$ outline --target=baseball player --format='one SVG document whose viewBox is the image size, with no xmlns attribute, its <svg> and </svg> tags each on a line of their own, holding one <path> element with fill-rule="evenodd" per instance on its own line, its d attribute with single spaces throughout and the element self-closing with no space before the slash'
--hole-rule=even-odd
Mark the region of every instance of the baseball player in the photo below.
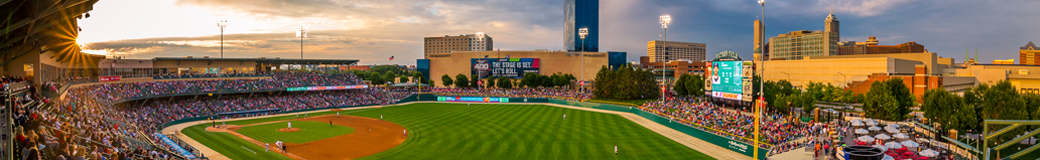
<svg viewBox="0 0 1040 160">
<path fill-rule="evenodd" d="M 381 113 L 380 118 L 381 122 L 383 119 L 383 115 Z"/>
<path fill-rule="evenodd" d="M 332 127 L 332 124 L 331 120 L 329 121 L 330 127 Z"/>
<path fill-rule="evenodd" d="M 614 146 L 615 154 L 616 156 L 618 153 L 618 149 L 616 145 Z"/>
<path fill-rule="evenodd" d="M 340 113 L 338 112 L 336 114 L 338 118 L 340 115 Z"/>
<path fill-rule="evenodd" d="M 297 113 L 296 116 L 296 118 L 299 118 L 299 113 Z"/>
<path fill-rule="evenodd" d="M 308 113 L 305 113 L 305 116 L 303 117 L 307 118 L 308 117 Z"/>
<path fill-rule="evenodd" d="M 407 132 L 406 128 L 403 132 L 403 136 L 406 137 L 407 137 Z"/>
<path fill-rule="evenodd" d="M 566 114 L 563 114 L 563 118 L 565 121 L 566 117 Z"/>
<path fill-rule="evenodd" d="M 265 152 L 268 152 L 269 150 L 269 143 L 265 143 Z"/>
<path fill-rule="evenodd" d="M 284 154 L 285 152 L 285 148 L 280 140 L 279 140 L 277 141 L 276 142 L 276 146 L 282 149 Z"/>
<path fill-rule="evenodd" d="M 292 129 L 291 128 L 291 122 L 288 122 L 288 128 Z"/>
<path fill-rule="evenodd" d="M 471 103 L 467 103 L 467 106 L 471 106 Z"/>
</svg>

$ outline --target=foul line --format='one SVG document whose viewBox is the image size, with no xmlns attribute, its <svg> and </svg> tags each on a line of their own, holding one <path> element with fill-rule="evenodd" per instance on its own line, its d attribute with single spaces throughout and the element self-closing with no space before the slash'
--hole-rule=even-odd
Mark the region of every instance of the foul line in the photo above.
<svg viewBox="0 0 1040 160">
<path fill-rule="evenodd" d="M 243 146 L 240 146 L 241 148 L 246 149 L 246 150 L 251 152 L 255 154 L 257 154 L 257 153 Z"/>
</svg>

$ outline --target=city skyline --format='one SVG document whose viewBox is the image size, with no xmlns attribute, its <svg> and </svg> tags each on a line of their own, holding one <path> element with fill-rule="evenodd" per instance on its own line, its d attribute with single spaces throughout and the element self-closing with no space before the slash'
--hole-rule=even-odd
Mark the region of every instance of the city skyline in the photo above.
<svg viewBox="0 0 1040 160">
<path fill-rule="evenodd" d="M 539 1 L 472 2 L 406 1 L 391 2 L 373 1 L 342 2 L 334 1 L 205 1 L 193 0 L 139 1 L 102 0 L 96 4 L 91 17 L 80 20 L 82 30 L 79 41 L 92 49 L 107 49 L 124 57 L 127 52 L 135 53 L 130 58 L 201 56 L 219 57 L 219 29 L 212 24 L 222 20 L 229 20 L 225 38 L 225 57 L 272 57 L 293 58 L 299 55 L 299 39 L 294 37 L 293 29 L 308 23 L 309 37 L 304 40 L 306 58 L 360 59 L 362 64 L 387 64 L 389 55 L 397 56 L 396 64 L 412 64 L 423 55 L 423 37 L 482 32 L 496 36 L 496 50 L 524 50 L 545 49 L 562 50 L 564 1 Z M 1029 30 L 1040 22 L 1024 20 L 1019 16 L 1040 14 L 1026 6 L 1040 6 L 1040 2 L 1028 1 L 977 2 L 965 0 L 951 1 L 854 1 L 805 0 L 801 1 L 766 1 L 766 38 L 791 31 L 802 30 L 823 30 L 823 24 L 830 7 L 841 20 L 842 40 L 861 40 L 873 35 L 883 42 L 900 42 L 915 41 L 944 57 L 959 58 L 964 48 L 979 48 L 981 63 L 995 59 L 1018 59 L 1017 49 L 1034 37 L 1040 37 L 1040 32 Z M 714 54 L 726 50 L 736 51 L 743 58 L 751 59 L 753 36 L 752 22 L 760 12 L 756 1 L 600 1 L 600 51 L 628 51 L 628 61 L 638 61 L 638 57 L 646 55 L 644 42 L 659 39 L 661 30 L 656 17 L 667 14 L 673 17 L 668 40 L 710 44 L 707 59 L 712 59 Z"/>
</svg>

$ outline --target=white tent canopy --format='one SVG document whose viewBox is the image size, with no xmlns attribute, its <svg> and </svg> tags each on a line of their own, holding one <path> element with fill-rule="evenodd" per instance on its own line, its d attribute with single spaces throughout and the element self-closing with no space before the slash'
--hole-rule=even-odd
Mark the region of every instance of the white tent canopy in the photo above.
<svg viewBox="0 0 1040 160">
<path fill-rule="evenodd" d="M 901 143 L 891 142 L 887 142 L 889 143 L 885 143 L 885 147 L 889 148 L 890 149 L 898 149 L 903 148 L 903 145 L 899 144 Z"/>
<path fill-rule="evenodd" d="M 881 129 L 881 128 L 874 126 L 870 127 L 869 126 L 868 130 L 873 131 L 877 131 Z"/>
<path fill-rule="evenodd" d="M 901 144 L 907 147 L 914 148 L 919 146 L 919 144 L 913 141 L 903 141 Z"/>
<path fill-rule="evenodd" d="M 875 140 L 875 138 L 868 136 L 863 136 L 856 138 L 860 141 L 865 142 L 869 142 Z"/>
<path fill-rule="evenodd" d="M 866 134 L 870 131 L 868 131 L 864 129 L 856 129 L 854 132 L 854 133 L 859 134 Z"/>
<path fill-rule="evenodd" d="M 935 151 L 931 149 L 926 149 L 928 150 L 925 150 L 919 153 L 921 156 L 930 157 L 934 157 L 938 155 L 939 154 Z"/>
<path fill-rule="evenodd" d="M 893 137 L 891 137 L 886 134 L 879 134 L 874 137 L 881 140 L 888 140 L 892 138 Z"/>
<path fill-rule="evenodd" d="M 902 133 L 897 133 L 899 134 L 894 134 L 893 137 L 899 139 L 906 139 L 910 138 L 906 135 Z"/>
</svg>

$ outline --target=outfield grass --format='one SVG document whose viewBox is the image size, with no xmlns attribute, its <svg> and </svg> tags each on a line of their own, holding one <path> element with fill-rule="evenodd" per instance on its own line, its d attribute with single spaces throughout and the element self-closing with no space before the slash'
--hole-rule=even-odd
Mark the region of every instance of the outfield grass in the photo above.
<svg viewBox="0 0 1040 160">
<path fill-rule="evenodd" d="M 345 115 L 351 115 L 376 118 L 383 114 L 385 120 L 404 126 L 409 132 L 409 137 L 400 145 L 391 149 L 362 159 L 714 159 L 647 129 L 618 115 L 540 105 L 480 104 L 469 106 L 465 104 L 420 103 L 407 105 L 361 110 L 341 111 Z M 263 155 L 255 155 L 235 148 L 243 142 L 222 140 L 227 133 L 193 132 L 194 128 L 208 126 L 199 124 L 183 131 L 192 138 L 233 159 L 272 159 Z M 248 124 L 276 120 L 295 118 L 295 115 L 231 122 L 227 124 Z M 618 146 L 620 155 L 613 155 L 614 144 Z M 335 114 L 335 112 L 324 112 L 313 115 Z M 563 114 L 567 114 L 567 119 L 563 120 Z M 275 154 L 279 158 L 286 158 Z"/>
<path fill-rule="evenodd" d="M 265 143 L 273 143 L 279 140 L 289 143 L 305 143 L 355 132 L 353 128 L 339 125 L 330 125 L 329 123 L 310 121 L 291 121 L 293 125 L 293 128 L 299 128 L 302 130 L 295 132 L 281 132 L 276 130 L 288 127 L 286 122 L 273 123 L 243 127 L 235 132 Z"/>
</svg>

